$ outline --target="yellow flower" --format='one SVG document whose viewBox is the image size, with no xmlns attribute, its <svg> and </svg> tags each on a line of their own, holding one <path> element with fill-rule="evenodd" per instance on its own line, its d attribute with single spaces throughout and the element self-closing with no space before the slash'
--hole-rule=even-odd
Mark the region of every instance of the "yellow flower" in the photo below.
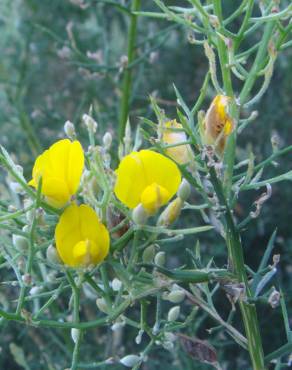
<svg viewBox="0 0 292 370">
<path fill-rule="evenodd" d="M 85 267 L 92 264 L 94 265 L 104 260 L 108 253 L 110 241 L 108 230 L 100 221 L 96 213 L 90 206 L 83 204 L 78 206 L 74 203 L 67 207 L 61 216 L 55 231 L 55 240 L 58 253 L 61 259 L 66 265 L 74 267 Z"/>
<path fill-rule="evenodd" d="M 183 129 L 182 125 L 175 120 L 172 120 L 165 123 L 164 127 L 164 131 L 162 135 L 162 141 L 166 144 L 178 144 L 187 141 L 187 137 L 184 131 L 175 131 L 175 129 Z M 167 155 L 175 161 L 180 164 L 185 164 L 191 161 L 193 157 L 191 148 L 189 144 L 181 145 L 175 147 L 167 148 L 166 151 Z"/>
<path fill-rule="evenodd" d="M 152 214 L 169 201 L 177 191 L 181 181 L 181 174 L 176 164 L 171 160 L 156 152 L 149 150 L 142 150 L 138 152 L 133 152 L 123 158 L 116 172 L 117 179 L 114 191 L 118 199 L 123 203 L 130 208 L 134 208 L 141 203 L 146 211 L 150 214 Z"/>
<path fill-rule="evenodd" d="M 37 188 L 40 178 L 42 178 L 42 194 L 46 196 L 48 202 L 52 205 L 58 207 L 64 206 L 77 191 L 79 186 L 80 180 L 84 166 L 84 155 L 83 150 L 79 141 L 72 142 L 68 139 L 64 139 L 53 144 L 49 149 L 44 151 L 36 160 L 33 168 L 32 179 L 28 184 L 36 188 Z"/>
<path fill-rule="evenodd" d="M 230 102 L 231 98 L 223 95 L 217 95 L 213 100 L 207 112 L 203 123 L 202 132 L 201 132 L 204 143 L 208 145 L 215 145 L 216 150 L 221 154 L 224 150 L 227 138 L 233 130 L 233 120 L 228 113 L 228 109 Z"/>
</svg>

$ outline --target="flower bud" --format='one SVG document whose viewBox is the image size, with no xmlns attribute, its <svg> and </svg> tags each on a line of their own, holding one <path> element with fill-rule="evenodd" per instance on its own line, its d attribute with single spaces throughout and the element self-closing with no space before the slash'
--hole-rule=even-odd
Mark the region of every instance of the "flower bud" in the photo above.
<svg viewBox="0 0 292 370">
<path fill-rule="evenodd" d="M 111 146 L 112 142 L 112 136 L 110 132 L 106 132 L 105 135 L 104 134 L 102 141 L 103 139 L 103 143 L 106 150 L 109 150 Z"/>
<path fill-rule="evenodd" d="M 151 263 L 153 260 L 155 253 L 155 245 L 151 245 L 144 249 L 142 256 L 142 259 L 144 263 Z"/>
<path fill-rule="evenodd" d="M 162 344 L 163 348 L 169 351 L 172 351 L 174 347 L 174 343 L 170 341 L 165 340 L 165 341 L 162 342 Z"/>
<path fill-rule="evenodd" d="M 52 283 L 56 283 L 56 278 L 57 272 L 55 271 L 51 271 L 51 272 L 47 274 L 45 278 L 46 282 Z"/>
<path fill-rule="evenodd" d="M 141 357 L 136 355 L 128 355 L 120 359 L 120 363 L 127 367 L 131 368 L 136 365 L 140 362 L 141 362 Z"/>
<path fill-rule="evenodd" d="M 24 227 L 23 225 L 22 231 L 26 233 L 29 233 L 31 228 L 30 225 L 25 225 Z"/>
<path fill-rule="evenodd" d="M 80 335 L 80 330 L 75 328 L 72 328 L 71 331 L 71 337 L 74 343 L 76 343 Z"/>
<path fill-rule="evenodd" d="M 82 118 L 83 121 L 89 132 L 94 133 L 96 132 L 98 125 L 96 121 L 90 116 L 88 114 L 84 114 Z"/>
<path fill-rule="evenodd" d="M 111 330 L 114 332 L 118 331 L 123 327 L 125 326 L 125 322 L 123 321 L 117 321 L 111 326 Z"/>
<path fill-rule="evenodd" d="M 64 131 L 67 137 L 72 140 L 75 139 L 76 136 L 75 127 L 73 123 L 71 121 L 67 120 L 64 125 Z"/>
<path fill-rule="evenodd" d="M 144 330 L 139 330 L 138 334 L 135 339 L 136 344 L 139 344 L 137 345 L 141 344 L 143 333 L 144 335 Z"/>
<path fill-rule="evenodd" d="M 183 179 L 180 185 L 177 193 L 178 197 L 182 199 L 182 201 L 186 201 L 189 197 L 191 193 L 191 189 L 190 185 L 187 180 Z"/>
<path fill-rule="evenodd" d="M 115 278 L 112 281 L 112 288 L 114 291 L 118 291 L 120 290 L 122 286 L 122 282 L 119 279 Z"/>
<path fill-rule="evenodd" d="M 164 335 L 165 340 L 172 342 L 174 342 L 177 338 L 177 336 L 171 332 L 165 332 Z"/>
<path fill-rule="evenodd" d="M 158 225 L 163 225 L 167 226 L 171 224 L 177 219 L 180 214 L 183 204 L 183 202 L 181 198 L 176 198 L 171 202 L 161 214 L 158 220 Z"/>
<path fill-rule="evenodd" d="M 167 145 L 178 144 L 177 146 L 174 146 L 166 149 L 166 154 L 172 159 L 178 163 L 183 164 L 189 163 L 193 158 L 193 153 L 191 148 L 189 144 L 178 145 L 181 143 L 187 141 L 187 136 L 183 130 L 183 126 L 174 119 L 174 120 L 166 122 L 164 126 L 164 131 L 162 135 L 162 139 L 163 143 Z"/>
<path fill-rule="evenodd" d="M 13 205 L 9 205 L 7 210 L 9 211 L 7 212 L 16 212 L 17 210 L 17 208 Z"/>
<path fill-rule="evenodd" d="M 12 192 L 16 194 L 24 194 L 24 191 L 22 187 L 18 182 L 14 181 L 9 181 L 8 184 Z"/>
<path fill-rule="evenodd" d="M 12 237 L 12 243 L 16 249 L 21 250 L 23 251 L 28 249 L 29 244 L 27 238 L 24 237 L 20 235 L 13 234 Z"/>
<path fill-rule="evenodd" d="M 56 248 L 52 245 L 49 245 L 46 252 L 46 257 L 48 261 L 54 264 L 60 264 L 61 262 L 59 255 Z"/>
<path fill-rule="evenodd" d="M 160 267 L 164 266 L 165 262 L 165 252 L 159 252 L 155 255 L 154 262 L 157 266 L 162 266 Z"/>
<path fill-rule="evenodd" d="M 30 274 L 26 273 L 23 275 L 22 276 L 22 280 L 25 285 L 30 285 L 32 281 L 32 276 Z"/>
<path fill-rule="evenodd" d="M 17 164 L 16 163 L 15 167 L 17 174 L 20 174 L 18 175 L 23 176 L 23 167 L 21 165 Z"/>
<path fill-rule="evenodd" d="M 274 287 L 274 289 L 271 293 L 268 299 L 269 304 L 270 304 L 273 309 L 277 307 L 279 305 L 280 299 L 281 296 L 279 291 L 277 291 Z"/>
<path fill-rule="evenodd" d="M 180 312 L 180 306 L 175 306 L 171 308 L 168 313 L 167 320 L 170 321 L 176 321 L 178 319 Z"/>
<path fill-rule="evenodd" d="M 164 131 L 162 135 L 162 140 L 164 144 L 172 145 L 173 144 L 179 144 L 183 142 L 187 141 L 187 136 L 183 130 L 183 126 L 175 120 L 172 120 L 165 123 L 164 127 Z M 189 144 L 182 144 L 184 145 L 179 145 L 167 148 L 166 151 L 167 155 L 175 161 L 180 164 L 184 164 L 188 163 L 192 160 L 193 156 L 192 150 Z"/>
<path fill-rule="evenodd" d="M 167 300 L 173 303 L 179 303 L 183 301 L 185 297 L 185 292 L 183 290 L 179 289 L 175 290 L 174 290 L 169 293 L 166 298 Z"/>
<path fill-rule="evenodd" d="M 32 296 L 39 294 L 41 291 L 42 293 L 43 288 L 39 286 L 34 286 L 30 289 L 29 294 Z"/>
<path fill-rule="evenodd" d="M 105 313 L 109 312 L 108 311 L 107 305 L 105 299 L 103 298 L 97 298 L 96 300 L 96 304 L 100 311 L 101 311 Z"/>
<path fill-rule="evenodd" d="M 138 204 L 138 206 L 133 209 L 132 216 L 133 221 L 138 225 L 142 225 L 145 224 L 149 216 L 149 215 L 145 209 L 144 208 L 142 204 Z"/>
<path fill-rule="evenodd" d="M 96 291 L 89 283 L 85 282 L 82 285 L 82 289 L 84 293 L 85 297 L 91 300 L 95 300 L 97 296 L 97 292 Z"/>
<path fill-rule="evenodd" d="M 27 221 L 28 221 L 30 225 L 33 221 L 34 214 L 34 210 L 32 209 L 31 209 L 29 210 L 25 213 Z M 24 208 L 29 208 L 33 203 L 34 202 L 30 199 L 26 198 L 23 203 L 24 203 Z"/>
<path fill-rule="evenodd" d="M 281 145 L 281 139 L 279 135 L 275 130 L 272 134 L 271 139 L 271 143 L 273 151 L 273 152 L 277 152 L 279 149 Z"/>
<path fill-rule="evenodd" d="M 233 129 L 234 125 L 233 119 L 231 117 L 228 112 L 228 109 L 230 104 L 231 98 L 223 95 L 217 95 L 213 100 L 208 110 L 200 128 L 200 132 L 203 143 L 207 145 L 214 145 L 216 150 L 218 154 L 222 155 L 224 150 L 227 138 L 231 133 Z"/>
</svg>

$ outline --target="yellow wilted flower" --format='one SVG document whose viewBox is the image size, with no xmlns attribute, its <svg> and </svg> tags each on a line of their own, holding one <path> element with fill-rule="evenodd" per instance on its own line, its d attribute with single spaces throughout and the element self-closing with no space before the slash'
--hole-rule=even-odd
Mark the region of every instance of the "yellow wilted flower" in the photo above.
<svg viewBox="0 0 292 370">
<path fill-rule="evenodd" d="M 59 221 L 56 227 L 55 234 L 56 247 L 61 260 L 67 265 L 74 267 L 85 267 L 92 264 L 94 265 L 104 260 L 108 253 L 110 241 L 108 230 L 100 221 L 96 213 L 90 206 L 83 204 L 78 206 L 74 203 L 66 208 Z"/>
<path fill-rule="evenodd" d="M 138 152 L 133 152 L 123 158 L 116 172 L 117 179 L 114 191 L 118 199 L 130 208 L 134 208 L 141 203 L 144 209 L 150 214 L 152 214 L 169 201 L 177 191 L 181 181 L 181 174 L 176 164 L 171 160 L 160 154 L 150 150 L 142 150 Z"/>
<path fill-rule="evenodd" d="M 215 145 L 217 151 L 221 154 L 224 150 L 227 138 L 233 130 L 233 120 L 228 113 L 228 107 L 230 103 L 231 98 L 223 95 L 217 95 L 213 100 L 207 112 L 203 122 L 203 126 L 201 129 L 201 133 L 204 143 L 208 145 Z"/>
<path fill-rule="evenodd" d="M 44 151 L 36 160 L 33 168 L 32 179 L 28 184 L 36 188 L 41 177 L 42 179 L 42 194 L 46 196 L 48 202 L 52 205 L 58 207 L 64 206 L 77 191 L 79 186 L 80 180 L 84 166 L 84 155 L 83 150 L 79 141 L 74 141 L 72 142 L 68 139 L 64 139 L 53 144 L 49 149 Z"/>
<path fill-rule="evenodd" d="M 181 129 L 184 127 L 175 120 L 167 121 L 164 126 L 164 130 L 162 136 L 162 141 L 166 144 L 176 144 L 187 141 L 187 137 L 184 131 L 176 131 L 173 129 Z M 193 154 L 191 148 L 189 144 L 180 145 L 175 147 L 167 148 L 165 153 L 175 161 L 180 164 L 184 164 L 188 163 L 192 160 Z"/>
</svg>

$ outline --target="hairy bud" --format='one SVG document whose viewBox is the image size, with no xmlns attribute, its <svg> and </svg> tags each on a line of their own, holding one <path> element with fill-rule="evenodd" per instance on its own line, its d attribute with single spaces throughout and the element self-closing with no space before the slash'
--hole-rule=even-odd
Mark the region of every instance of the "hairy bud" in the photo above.
<svg viewBox="0 0 292 370">
<path fill-rule="evenodd" d="M 160 267 L 164 266 L 165 262 L 165 252 L 159 252 L 155 255 L 154 262 L 157 266 L 162 266 Z"/>
<path fill-rule="evenodd" d="M 71 121 L 67 120 L 64 125 L 64 131 L 67 137 L 72 140 L 75 139 L 76 136 L 75 127 L 73 123 Z"/>
<path fill-rule="evenodd" d="M 136 355 L 128 355 L 120 359 L 120 363 L 127 367 L 131 368 L 138 364 L 140 361 L 141 363 L 141 357 Z"/>
<path fill-rule="evenodd" d="M 190 185 L 187 180 L 183 179 L 180 185 L 177 193 L 178 197 L 185 201 L 189 198 L 191 193 L 191 189 Z"/>
<path fill-rule="evenodd" d="M 178 319 L 180 312 L 180 306 L 175 306 L 171 308 L 168 313 L 167 318 L 168 321 L 176 321 Z"/>
</svg>

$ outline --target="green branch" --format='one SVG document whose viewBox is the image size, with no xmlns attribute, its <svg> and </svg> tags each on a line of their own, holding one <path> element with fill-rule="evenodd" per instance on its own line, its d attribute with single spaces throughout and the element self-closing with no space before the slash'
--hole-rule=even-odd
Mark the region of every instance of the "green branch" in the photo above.
<svg viewBox="0 0 292 370">
<path fill-rule="evenodd" d="M 119 129 L 119 141 L 121 142 L 124 136 L 126 124 L 128 119 L 129 112 L 130 106 L 131 90 L 132 84 L 132 69 L 126 68 L 124 75 L 121 104 L 120 108 Z M 128 36 L 128 46 L 127 59 L 128 57 L 127 64 L 130 65 L 134 61 L 135 53 L 135 47 L 137 31 L 137 15 L 133 13 L 134 12 L 139 11 L 141 4 L 141 0 L 133 0 L 132 5 L 132 9 L 132 14 L 130 18 L 130 24 Z"/>
</svg>

